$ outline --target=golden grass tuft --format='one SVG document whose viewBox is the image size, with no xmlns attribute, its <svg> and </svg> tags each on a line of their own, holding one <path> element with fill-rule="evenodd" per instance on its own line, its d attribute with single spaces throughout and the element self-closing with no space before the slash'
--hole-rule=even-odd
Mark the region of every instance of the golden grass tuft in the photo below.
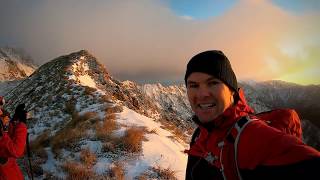
<svg viewBox="0 0 320 180">
<path fill-rule="evenodd" d="M 93 153 L 89 151 L 91 150 L 87 149 L 83 149 L 80 153 L 80 159 L 83 164 L 87 167 L 91 167 L 95 164 L 97 160 L 96 159 L 96 155 Z"/>
<path fill-rule="evenodd" d="M 107 142 L 103 144 L 102 151 L 105 152 L 115 152 L 116 150 L 116 145 L 112 142 Z"/>
<path fill-rule="evenodd" d="M 72 115 L 72 117 L 71 121 L 65 126 L 68 128 L 73 128 L 77 126 L 82 125 L 80 124 L 88 120 L 96 119 L 97 117 L 97 112 L 87 112 L 82 115 L 79 115 L 79 113 L 75 112 Z"/>
<path fill-rule="evenodd" d="M 48 156 L 47 153 L 44 148 L 49 146 L 50 140 L 50 133 L 48 129 L 41 134 L 34 140 L 31 142 L 30 143 L 30 148 L 31 152 L 36 155 L 36 156 L 41 158 L 47 160 Z"/>
<path fill-rule="evenodd" d="M 112 116 L 110 115 L 104 119 L 103 124 L 97 123 L 96 128 L 96 137 L 101 140 L 108 140 L 108 138 L 110 138 L 113 131 L 117 129 L 117 125 L 115 119 L 110 117 Z"/>
<path fill-rule="evenodd" d="M 155 128 L 151 130 L 147 130 L 148 133 L 151 134 L 158 134 L 157 131 L 157 129 Z"/>
<path fill-rule="evenodd" d="M 57 156 L 59 153 L 61 148 L 72 148 L 73 144 L 78 141 L 86 135 L 86 133 L 85 129 L 78 128 L 74 129 L 69 128 L 65 128 L 57 132 L 57 133 L 53 138 L 52 136 L 51 143 L 52 150 Z"/>
<path fill-rule="evenodd" d="M 84 86 L 84 91 L 85 95 L 90 95 L 98 89 L 87 86 Z"/>
<path fill-rule="evenodd" d="M 56 133 L 51 139 L 51 143 L 52 151 L 57 155 L 59 155 L 60 150 L 63 148 L 67 148 L 72 149 L 76 142 L 77 142 L 82 138 L 83 138 L 87 135 L 87 131 L 86 130 L 91 127 L 93 121 L 97 121 L 97 113 L 95 112 L 87 112 L 83 115 L 79 115 L 79 113 L 73 111 L 72 118 L 66 125 L 66 126 Z"/>
<path fill-rule="evenodd" d="M 152 170 L 157 173 L 157 174 L 159 178 L 159 179 L 168 180 L 177 180 L 177 178 L 175 176 L 176 172 L 168 167 L 169 168 L 162 168 L 159 166 L 155 166 L 157 167 L 153 167 Z"/>
<path fill-rule="evenodd" d="M 62 165 L 62 169 L 67 173 L 67 175 L 66 179 L 69 180 L 76 180 L 91 179 L 95 177 L 97 175 L 91 170 L 93 169 L 89 169 L 82 165 L 82 164 L 74 162 L 66 162 L 66 163 Z"/>
<path fill-rule="evenodd" d="M 73 114 L 75 111 L 75 104 L 74 100 L 69 100 L 71 101 L 66 101 L 65 104 L 65 112 L 69 114 Z"/>
<path fill-rule="evenodd" d="M 109 171 L 109 174 L 110 178 L 118 180 L 124 180 L 125 178 L 125 173 L 123 165 L 120 163 L 115 163 L 114 166 L 111 167 Z"/>
<path fill-rule="evenodd" d="M 119 113 L 123 111 L 123 107 L 121 106 L 116 105 L 116 106 L 111 107 L 107 107 L 105 110 L 105 112 L 107 115 L 110 114 Z"/>
<path fill-rule="evenodd" d="M 189 142 L 189 138 L 185 133 L 185 132 L 178 128 L 177 125 L 173 124 L 174 123 L 170 123 L 167 121 L 161 121 L 161 128 L 165 129 L 169 131 L 174 135 L 173 139 L 179 139 L 183 141 L 184 142 Z"/>
<path fill-rule="evenodd" d="M 125 149 L 131 152 L 140 152 L 142 148 L 142 141 L 144 138 L 144 132 L 142 128 L 132 127 L 125 131 L 125 133 L 123 137 L 121 137 L 120 142 L 122 142 Z"/>
<path fill-rule="evenodd" d="M 100 102 L 103 102 L 112 103 L 112 98 L 110 96 L 104 95 L 100 97 Z"/>
</svg>

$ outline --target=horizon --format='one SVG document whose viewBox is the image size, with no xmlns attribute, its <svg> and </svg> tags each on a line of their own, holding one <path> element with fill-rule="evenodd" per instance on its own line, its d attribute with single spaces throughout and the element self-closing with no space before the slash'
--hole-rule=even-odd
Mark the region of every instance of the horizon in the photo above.
<svg viewBox="0 0 320 180">
<path fill-rule="evenodd" d="M 238 79 L 252 79 L 256 81 L 279 80 L 305 85 L 320 84 L 320 72 L 318 68 L 320 64 L 320 32 L 319 14 L 320 1 L 286 0 L 228 0 L 224 1 L 210 0 L 205 0 L 200 3 L 194 0 L 186 1 L 164 0 L 141 0 L 133 2 L 129 0 L 119 1 L 101 1 L 67 0 L 63 1 L 33 0 L 27 2 L 16 0 L 2 2 L 0 8 L 0 19 L 3 25 L 0 31 L 0 46 L 11 46 L 25 49 L 35 60 L 40 65 L 59 56 L 81 49 L 87 49 L 103 63 L 113 76 L 119 79 L 132 80 L 139 82 L 173 82 L 182 80 L 187 62 L 191 57 L 200 52 L 210 49 L 221 49 L 229 59 Z"/>
<path fill-rule="evenodd" d="M 160 83 L 163 86 L 168 87 L 166 86 L 177 85 L 184 85 L 184 76 L 181 77 L 181 79 L 171 80 L 159 80 L 155 79 L 151 80 L 145 79 L 136 79 L 138 80 L 130 79 L 124 79 L 120 77 L 116 76 L 111 73 L 109 69 L 106 69 L 107 71 L 113 77 L 118 80 L 122 82 L 127 81 L 131 81 L 140 85 L 149 84 L 156 84 Z M 319 86 L 320 84 L 300 84 L 295 82 L 287 81 L 279 79 L 259 80 L 258 81 L 253 79 L 248 78 L 244 78 L 242 79 L 237 79 L 238 83 L 244 83 L 242 82 L 249 83 L 262 83 L 272 81 L 276 81 L 288 83 L 303 86 Z M 1 48 L 12 48 L 16 50 L 17 50 L 28 58 L 31 58 L 32 61 L 34 61 L 24 49 L 11 47 L 0 47 Z M 55 59 L 60 57 L 60 56 L 64 56 L 76 52 L 69 52 L 71 53 L 61 55 L 49 61 L 47 63 Z M 90 51 L 86 50 L 85 51 L 94 56 L 94 54 L 91 54 Z M 37 69 L 46 63 L 44 63 L 44 64 L 40 65 L 34 64 L 39 67 Z M 102 65 L 106 68 L 106 65 L 104 64 Z M 100 62 L 98 59 L 96 60 Z M 78 52 L 80 51 L 75 51 Z"/>
</svg>

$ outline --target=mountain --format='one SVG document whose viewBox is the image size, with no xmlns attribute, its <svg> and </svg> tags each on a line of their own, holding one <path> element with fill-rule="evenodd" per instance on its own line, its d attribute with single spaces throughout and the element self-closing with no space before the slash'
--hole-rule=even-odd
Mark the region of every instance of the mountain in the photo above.
<svg viewBox="0 0 320 180">
<path fill-rule="evenodd" d="M 137 178 L 144 179 L 160 179 L 166 177 L 184 179 L 184 170 L 186 162 L 186 156 L 183 152 L 187 145 L 182 138 L 184 134 L 178 134 L 177 129 L 161 114 L 164 114 L 140 89 L 135 83 L 128 81 L 120 82 L 112 77 L 98 60 L 87 51 L 84 50 L 59 57 L 41 66 L 30 76 L 23 81 L 6 95 L 8 101 L 6 107 L 11 113 L 18 104 L 25 103 L 28 111 L 33 112 L 33 118 L 28 121 L 28 130 L 30 134 L 31 146 L 33 154 L 33 169 L 37 179 L 54 178 L 79 178 L 102 179 L 109 178 L 120 179 L 124 178 L 129 179 Z"/>
<path fill-rule="evenodd" d="M 320 97 L 320 85 L 310 85 L 306 86 L 280 81 L 266 81 L 266 82 L 247 84 L 249 83 L 242 83 L 245 88 L 251 87 L 257 91 L 257 95 L 256 99 L 257 99 L 267 104 L 272 108 L 287 107 L 296 109 L 301 117 L 304 119 L 308 119 L 317 126 L 320 127 L 320 103 L 319 105 Z"/>
<path fill-rule="evenodd" d="M 280 81 L 254 82 L 242 81 L 238 84 L 244 91 L 249 105 L 254 109 L 256 113 L 267 111 L 277 108 L 292 108 L 296 109 L 302 120 L 303 138 L 306 143 L 320 150 L 320 116 L 319 112 L 320 108 L 319 104 L 320 98 L 320 86 L 313 85 L 305 86 Z M 173 114 L 177 117 L 175 118 L 180 120 L 180 127 L 190 127 L 194 126 L 191 120 L 192 113 L 187 101 L 186 89 L 184 85 L 176 86 L 170 86 L 164 87 L 159 84 L 148 84 L 141 87 L 145 94 L 155 102 L 156 102 L 157 106 Z"/>
<path fill-rule="evenodd" d="M 37 179 L 126 179 L 184 179 L 187 157 L 182 151 L 188 147 L 188 142 L 195 126 L 191 119 L 192 113 L 188 101 L 184 85 L 164 86 L 160 84 L 151 84 L 139 85 L 130 81 L 119 81 L 110 75 L 103 65 L 95 57 L 85 50 L 58 57 L 41 66 L 30 75 L 20 79 L 18 85 L 9 87 L 11 81 L 7 81 L 7 89 L 3 89 L 7 100 L 6 109 L 12 113 L 18 104 L 25 103 L 28 111 L 33 114 L 33 118 L 28 120 L 28 130 L 31 142 L 33 171 Z M 319 93 L 318 86 L 302 86 L 284 82 L 274 81 L 258 83 L 245 81 L 238 84 L 244 89 L 249 104 L 257 113 L 279 107 L 306 107 L 306 112 L 312 112 L 311 107 L 317 109 L 316 103 Z M 320 150 L 320 131 L 313 121 L 318 120 L 299 112 L 303 119 L 304 141 Z"/>
<path fill-rule="evenodd" d="M 184 85 L 176 85 L 165 87 L 159 83 L 154 85 L 150 84 L 146 84 L 139 87 L 144 94 L 151 99 L 154 104 L 163 112 L 163 116 L 165 117 L 175 124 L 176 126 L 185 131 L 187 131 L 187 134 L 191 134 L 193 130 L 193 124 L 191 119 L 192 115 L 191 107 L 190 106 L 186 94 L 186 90 Z"/>
<path fill-rule="evenodd" d="M 0 70 L 1 68 L 0 75 L 0 81 L 7 80 L 12 80 L 21 79 L 26 77 L 32 74 L 37 67 L 34 63 L 31 57 L 26 54 L 23 50 L 15 49 L 16 48 L 2 47 L 4 48 L 0 48 Z"/>
<path fill-rule="evenodd" d="M 4 95 L 9 91 L 18 85 L 23 79 L 27 77 L 33 73 L 37 67 L 34 63 L 31 57 L 24 52 L 23 50 L 14 48 L 6 47 L 1 47 L 0 50 L 0 95 Z"/>
</svg>

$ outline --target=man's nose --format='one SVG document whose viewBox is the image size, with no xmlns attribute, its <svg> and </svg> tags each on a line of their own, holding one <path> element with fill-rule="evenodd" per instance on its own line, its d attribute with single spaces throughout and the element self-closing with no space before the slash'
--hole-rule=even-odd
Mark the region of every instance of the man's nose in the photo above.
<svg viewBox="0 0 320 180">
<path fill-rule="evenodd" d="M 197 95 L 199 96 L 197 97 L 206 97 L 210 96 L 210 89 L 209 88 L 205 86 L 201 86 L 198 91 Z"/>
</svg>

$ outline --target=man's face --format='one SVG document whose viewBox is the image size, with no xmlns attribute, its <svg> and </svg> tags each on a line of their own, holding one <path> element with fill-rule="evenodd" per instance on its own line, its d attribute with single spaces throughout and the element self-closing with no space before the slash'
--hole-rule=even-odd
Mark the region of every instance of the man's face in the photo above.
<svg viewBox="0 0 320 180">
<path fill-rule="evenodd" d="M 212 76 L 205 73 L 195 72 L 188 76 L 187 83 L 187 92 L 189 101 L 192 109 L 196 115 L 202 123 L 206 123 L 213 120 L 221 114 L 229 107 L 233 104 L 233 92 L 220 80 Z"/>
</svg>

